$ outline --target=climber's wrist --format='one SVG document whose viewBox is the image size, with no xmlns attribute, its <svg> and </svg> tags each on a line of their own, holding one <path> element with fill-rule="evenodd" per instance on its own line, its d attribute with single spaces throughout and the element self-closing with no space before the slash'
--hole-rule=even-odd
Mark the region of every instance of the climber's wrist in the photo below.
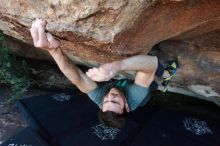
<svg viewBox="0 0 220 146">
<path fill-rule="evenodd" d="M 61 47 L 56 47 L 58 48 L 53 48 L 48 50 L 48 52 L 52 55 L 56 54 L 60 52 L 61 52 Z"/>
</svg>

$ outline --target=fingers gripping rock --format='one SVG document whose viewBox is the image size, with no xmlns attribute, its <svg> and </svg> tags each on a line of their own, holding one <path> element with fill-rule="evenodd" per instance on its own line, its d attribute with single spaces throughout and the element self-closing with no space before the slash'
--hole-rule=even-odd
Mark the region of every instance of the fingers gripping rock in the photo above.
<svg viewBox="0 0 220 146">
<path fill-rule="evenodd" d="M 50 33 L 45 34 L 47 35 L 47 39 L 50 45 L 50 47 L 55 48 L 59 47 L 60 45 L 60 41 L 54 38 L 52 34 Z"/>
<path fill-rule="evenodd" d="M 60 41 L 54 38 L 52 34 L 50 33 L 46 33 L 45 30 L 47 23 L 45 20 L 39 19 L 37 18 L 34 22 L 33 20 L 32 26 L 30 30 L 32 38 L 33 38 L 34 46 L 37 47 L 42 48 L 48 50 L 55 49 L 53 48 L 58 48 L 60 45 Z"/>
</svg>

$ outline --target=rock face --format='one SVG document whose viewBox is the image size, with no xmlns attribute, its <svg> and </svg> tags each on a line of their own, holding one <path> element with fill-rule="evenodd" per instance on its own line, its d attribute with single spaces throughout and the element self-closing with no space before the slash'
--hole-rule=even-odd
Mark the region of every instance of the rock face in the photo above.
<svg viewBox="0 0 220 146">
<path fill-rule="evenodd" d="M 160 57 L 162 62 L 166 62 L 168 60 L 177 59 L 180 65 L 177 75 L 171 83 L 170 91 L 186 94 L 192 94 L 220 104 L 219 98 L 220 98 L 220 6 L 220 0 L 213 0 L 209 1 L 205 0 L 86 0 L 82 1 L 78 0 L 46 0 L 42 1 L 34 0 L 9 0 L 1 2 L 0 9 L 0 29 L 6 34 L 32 45 L 29 29 L 33 20 L 38 17 L 48 20 L 47 30 L 55 35 L 62 41 L 62 48 L 73 61 L 79 62 L 91 66 L 96 65 L 138 54 L 145 54 L 151 51 Z M 41 59 L 47 57 L 46 53 L 35 50 L 29 46 L 18 45 L 17 49 L 13 47 L 16 52 L 23 56 Z"/>
</svg>

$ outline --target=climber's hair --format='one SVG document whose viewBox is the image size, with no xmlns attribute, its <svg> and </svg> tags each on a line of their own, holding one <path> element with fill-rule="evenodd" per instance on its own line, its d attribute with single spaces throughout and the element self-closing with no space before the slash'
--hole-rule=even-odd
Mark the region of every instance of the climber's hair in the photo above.
<svg viewBox="0 0 220 146">
<path fill-rule="evenodd" d="M 123 127 L 126 121 L 127 112 L 128 111 L 124 110 L 123 114 L 119 114 L 112 111 L 109 111 L 103 112 L 101 109 L 98 114 L 99 121 L 103 124 L 108 127 L 121 128 Z"/>
</svg>

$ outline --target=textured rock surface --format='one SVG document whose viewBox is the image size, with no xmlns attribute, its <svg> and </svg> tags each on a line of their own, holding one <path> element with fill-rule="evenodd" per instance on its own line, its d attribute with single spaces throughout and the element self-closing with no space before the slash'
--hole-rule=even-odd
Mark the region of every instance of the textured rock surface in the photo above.
<svg viewBox="0 0 220 146">
<path fill-rule="evenodd" d="M 180 67 L 178 71 L 177 75 L 172 81 L 172 86 L 181 88 L 182 89 L 186 89 L 198 94 L 198 95 L 202 95 L 200 98 L 215 102 L 216 104 L 220 105 L 220 100 L 219 96 L 220 92 L 220 30 L 216 31 L 210 32 L 203 35 L 181 40 L 172 40 L 166 41 L 159 43 L 156 53 L 164 61 L 169 60 L 169 58 L 175 58 L 178 60 Z M 175 88 L 174 92 L 178 90 Z"/>
<path fill-rule="evenodd" d="M 21 40 L 26 43 L 33 44 L 29 32 L 32 20 L 38 17 L 46 19 L 49 23 L 47 29 L 59 38 L 62 42 L 62 48 L 73 60 L 88 65 L 95 65 L 123 58 L 131 55 L 148 53 L 152 47 L 158 44 L 152 51 L 162 58 L 163 61 L 176 58 L 179 61 L 180 67 L 178 74 L 173 81 L 171 91 L 184 93 L 187 94 L 196 93 L 207 99 L 215 102 L 220 95 L 220 6 L 220 0 L 120 0 L 46 0 L 42 1 L 34 0 L 8 0 L 1 2 L 0 9 L 0 29 L 6 34 Z M 36 51 L 29 46 L 18 45 L 15 50 L 19 55 L 35 58 L 49 58 L 44 52 Z"/>
</svg>

